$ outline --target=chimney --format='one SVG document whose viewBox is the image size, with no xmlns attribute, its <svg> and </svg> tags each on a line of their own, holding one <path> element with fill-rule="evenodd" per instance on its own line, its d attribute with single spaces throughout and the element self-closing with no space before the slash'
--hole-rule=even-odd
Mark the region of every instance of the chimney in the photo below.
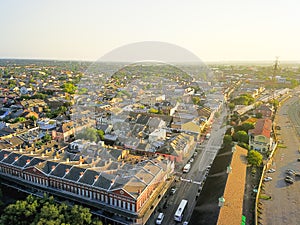
<svg viewBox="0 0 300 225">
<path fill-rule="evenodd" d="M 96 182 L 99 177 L 97 174 L 94 178 L 94 182 Z"/>
<path fill-rule="evenodd" d="M 28 165 L 29 164 L 31 160 L 29 159 L 26 160 L 26 165 Z"/>
<path fill-rule="evenodd" d="M 18 156 L 16 156 L 14 160 L 15 161 L 19 160 L 18 159 Z"/>
<path fill-rule="evenodd" d="M 65 170 L 65 174 L 68 174 L 70 170 L 68 168 Z"/>
<path fill-rule="evenodd" d="M 54 164 L 51 168 L 51 170 L 52 172 L 55 168 Z"/>
<path fill-rule="evenodd" d="M 69 158 L 67 158 L 66 160 L 67 164 L 69 162 Z"/>
<path fill-rule="evenodd" d="M 43 152 L 42 154 L 42 158 L 45 156 Z"/>
</svg>

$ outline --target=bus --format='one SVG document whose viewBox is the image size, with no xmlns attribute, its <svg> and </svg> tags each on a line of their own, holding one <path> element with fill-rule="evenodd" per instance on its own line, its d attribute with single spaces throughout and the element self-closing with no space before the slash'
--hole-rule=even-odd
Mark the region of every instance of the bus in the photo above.
<svg viewBox="0 0 300 225">
<path fill-rule="evenodd" d="M 176 211 L 174 216 L 174 220 L 180 222 L 182 221 L 184 212 L 187 206 L 188 201 L 184 199 L 180 202 L 180 203 Z"/>
</svg>

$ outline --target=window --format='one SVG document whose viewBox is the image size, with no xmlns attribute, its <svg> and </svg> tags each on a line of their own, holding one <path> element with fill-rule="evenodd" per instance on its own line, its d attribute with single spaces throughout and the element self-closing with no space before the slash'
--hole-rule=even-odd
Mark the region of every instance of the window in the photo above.
<svg viewBox="0 0 300 225">
<path fill-rule="evenodd" d="M 131 205 L 128 201 L 127 205 L 127 209 L 130 210 L 131 206 L 130 208 Z"/>
</svg>

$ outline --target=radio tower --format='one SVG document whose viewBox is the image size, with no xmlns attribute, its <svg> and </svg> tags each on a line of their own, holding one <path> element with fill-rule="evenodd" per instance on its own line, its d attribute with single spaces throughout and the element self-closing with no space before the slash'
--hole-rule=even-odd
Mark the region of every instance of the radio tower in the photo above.
<svg viewBox="0 0 300 225">
<path fill-rule="evenodd" d="M 273 93 L 273 106 L 276 113 L 277 107 L 275 101 L 275 86 L 276 76 L 279 69 L 279 62 L 278 58 L 280 57 L 276 56 L 276 58 L 273 68 L 272 81 L 271 83 L 272 87 L 271 89 Z"/>
</svg>

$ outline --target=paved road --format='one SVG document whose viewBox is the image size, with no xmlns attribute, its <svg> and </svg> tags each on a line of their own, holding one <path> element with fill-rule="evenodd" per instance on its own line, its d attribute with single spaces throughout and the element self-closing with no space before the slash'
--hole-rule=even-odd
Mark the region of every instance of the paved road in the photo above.
<svg viewBox="0 0 300 225">
<path fill-rule="evenodd" d="M 223 137 L 225 133 L 226 129 L 224 123 L 227 113 L 224 109 L 219 118 L 215 120 L 213 124 L 211 130 L 211 136 L 209 140 L 205 140 L 200 146 L 199 143 L 196 147 L 198 154 L 195 158 L 195 160 L 192 164 L 192 167 L 189 173 L 185 174 L 178 174 L 178 180 L 175 184 L 177 189 L 176 193 L 173 195 L 168 195 L 164 196 L 158 208 L 162 208 L 162 211 L 165 215 L 162 225 L 166 225 L 183 224 L 174 222 L 174 215 L 177 208 L 179 204 L 182 199 L 188 199 L 188 206 L 182 221 L 188 221 L 191 216 L 196 203 L 196 197 L 199 192 L 199 188 L 204 181 L 206 177 L 206 169 L 213 161 L 222 143 Z M 147 224 L 155 224 L 155 220 L 158 215 L 158 211 L 152 215 Z M 167 200 L 168 207 L 164 209 L 163 206 Z"/>
<path fill-rule="evenodd" d="M 274 158 L 273 166 L 271 166 L 277 170 L 274 174 L 267 174 L 273 178 L 272 182 L 265 183 L 265 193 L 271 196 L 272 200 L 261 200 L 262 206 L 261 224 L 276 225 L 284 224 L 289 225 L 300 224 L 300 215 L 299 211 L 300 201 L 300 179 L 296 177 L 296 182 L 291 185 L 286 184 L 284 180 L 286 175 L 285 173 L 286 169 L 293 169 L 299 172 L 300 170 L 300 162 L 297 162 L 297 158 L 300 158 L 300 154 L 297 152 L 300 145 L 299 137 L 300 119 L 300 101 L 299 96 L 293 94 L 293 97 L 287 100 L 280 109 L 275 119 L 276 124 L 282 128 L 279 132 L 279 140 L 284 141 L 283 145 L 287 148 L 278 148 Z"/>
</svg>

